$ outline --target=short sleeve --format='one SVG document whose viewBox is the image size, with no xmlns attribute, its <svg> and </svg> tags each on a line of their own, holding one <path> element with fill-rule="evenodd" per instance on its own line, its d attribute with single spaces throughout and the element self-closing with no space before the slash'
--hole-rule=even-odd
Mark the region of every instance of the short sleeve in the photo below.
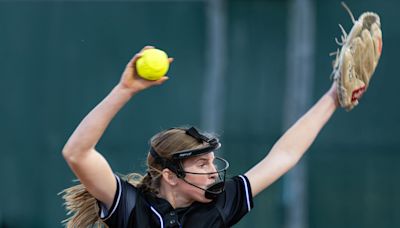
<svg viewBox="0 0 400 228">
<path fill-rule="evenodd" d="M 127 227 L 130 215 L 132 211 L 135 207 L 136 202 L 137 190 L 134 186 L 116 176 L 117 188 L 112 205 L 109 210 L 99 201 L 98 202 L 100 209 L 99 214 L 101 219 L 110 227 Z"/>
<path fill-rule="evenodd" d="M 253 208 L 253 200 L 251 192 L 251 188 L 250 183 L 246 176 L 240 175 L 232 178 L 226 181 L 225 186 L 225 191 L 223 195 L 219 197 L 216 203 L 219 210 L 223 217 L 224 221 L 228 226 L 232 226 L 238 222 L 239 220 Z"/>
</svg>

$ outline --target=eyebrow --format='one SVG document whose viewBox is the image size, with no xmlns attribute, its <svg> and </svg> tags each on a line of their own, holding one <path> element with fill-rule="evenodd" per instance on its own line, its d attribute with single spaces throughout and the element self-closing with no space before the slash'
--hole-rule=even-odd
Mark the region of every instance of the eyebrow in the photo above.
<svg viewBox="0 0 400 228">
<path fill-rule="evenodd" d="M 196 163 L 200 161 L 204 161 L 208 162 L 209 160 L 214 161 L 214 159 L 203 158 L 199 158 L 195 160 L 195 164 Z"/>
</svg>

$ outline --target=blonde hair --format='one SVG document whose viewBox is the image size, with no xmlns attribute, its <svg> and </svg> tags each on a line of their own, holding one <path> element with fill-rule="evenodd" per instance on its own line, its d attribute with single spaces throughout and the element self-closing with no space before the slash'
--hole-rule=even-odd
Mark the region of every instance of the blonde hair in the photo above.
<svg viewBox="0 0 400 228">
<path fill-rule="evenodd" d="M 87 190 L 83 184 L 79 184 L 66 189 L 59 193 L 65 201 L 64 205 L 67 211 L 68 218 L 61 222 L 68 228 L 81 227 L 109 227 L 99 218 L 99 208 L 96 200 Z M 175 152 L 183 150 L 199 148 L 203 146 L 203 144 L 185 133 L 187 128 L 172 128 L 167 130 L 160 132 L 151 138 L 150 144 L 157 152 L 160 156 L 169 159 Z M 137 173 L 131 173 L 121 178 L 144 192 L 149 192 L 157 195 L 161 184 L 161 172 L 163 168 L 160 164 L 156 163 L 154 158 L 148 152 L 147 159 L 147 173 L 143 176 Z"/>
</svg>

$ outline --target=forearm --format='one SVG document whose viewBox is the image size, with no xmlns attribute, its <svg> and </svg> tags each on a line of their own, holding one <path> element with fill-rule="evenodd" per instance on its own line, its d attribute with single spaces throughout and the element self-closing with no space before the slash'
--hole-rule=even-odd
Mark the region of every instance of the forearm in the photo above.
<svg viewBox="0 0 400 228">
<path fill-rule="evenodd" d="M 294 166 L 308 149 L 315 139 L 320 131 L 332 115 L 338 106 L 335 90 L 335 86 L 333 86 L 320 100 L 289 129 L 281 137 L 275 144 L 271 150 L 264 159 L 246 173 L 246 175 L 249 179 L 252 187 L 252 193 L 254 197 L 256 195 L 278 179 Z"/>
<path fill-rule="evenodd" d="M 119 82 L 107 96 L 83 119 L 71 136 L 64 147 L 62 153 L 66 161 L 72 170 L 90 194 L 110 208 L 113 202 L 116 190 L 116 181 L 114 173 L 111 167 L 103 156 L 94 149 L 96 145 L 111 121 L 126 103 L 138 92 L 156 85 L 161 85 L 169 78 L 165 76 L 158 80 L 153 81 L 142 79 L 137 75 L 136 62 L 141 56 L 142 51 L 151 47 L 145 47 L 141 52 L 135 55 L 127 64 Z"/>
<path fill-rule="evenodd" d="M 305 114 L 290 128 L 286 132 L 276 143 L 272 149 L 271 153 L 277 152 L 282 153 L 286 153 L 292 158 L 296 161 L 301 158 L 314 141 L 320 131 L 335 111 L 338 106 L 336 98 L 336 94 L 332 94 L 330 90 Z"/>
<path fill-rule="evenodd" d="M 82 155 L 87 152 L 91 151 L 95 146 L 103 134 L 105 130 L 111 121 L 118 112 L 132 97 L 135 93 L 128 89 L 124 88 L 118 84 L 88 115 L 84 118 L 76 129 L 71 136 L 64 147 L 63 152 L 64 157 L 78 157 Z"/>
</svg>

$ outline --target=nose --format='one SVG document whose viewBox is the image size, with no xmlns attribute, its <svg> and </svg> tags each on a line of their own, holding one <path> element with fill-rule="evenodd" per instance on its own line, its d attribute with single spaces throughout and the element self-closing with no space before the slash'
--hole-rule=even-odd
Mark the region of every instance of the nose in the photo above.
<svg viewBox="0 0 400 228">
<path fill-rule="evenodd" d="M 217 180 L 218 174 L 217 173 L 213 173 L 211 174 L 210 174 L 209 178 L 213 180 Z"/>
<path fill-rule="evenodd" d="M 211 169 L 210 179 L 216 180 L 218 176 L 217 170 L 215 166 L 213 165 Z"/>
</svg>

